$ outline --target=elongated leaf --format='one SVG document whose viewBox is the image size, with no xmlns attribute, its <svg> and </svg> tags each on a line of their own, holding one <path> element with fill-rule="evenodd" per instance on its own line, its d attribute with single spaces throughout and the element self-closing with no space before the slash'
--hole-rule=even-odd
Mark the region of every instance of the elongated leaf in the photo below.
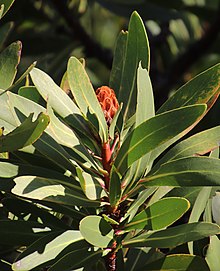
<svg viewBox="0 0 220 271">
<path fill-rule="evenodd" d="M 41 95 L 47 102 L 48 99 L 51 106 L 54 110 L 56 112 L 63 118 L 65 118 L 68 123 L 77 130 L 82 131 L 84 131 L 84 135 L 85 134 L 87 130 L 85 124 L 85 122 L 81 116 L 80 117 L 81 114 L 79 109 L 63 90 L 58 86 L 55 83 L 47 74 L 40 70 L 36 68 L 34 68 L 30 73 L 32 79 L 36 87 Z"/>
<path fill-rule="evenodd" d="M 208 248 L 206 256 L 206 260 L 209 266 L 210 270 L 211 271 L 218 271 L 218 269 L 220 265 L 219 250 L 220 252 L 220 242 L 219 238 L 215 235 L 210 237 L 210 244 Z"/>
<path fill-rule="evenodd" d="M 0 27 L 0 51 L 2 51 L 2 49 L 8 37 L 8 36 L 12 29 L 14 24 L 12 23 L 14 22 L 8 22 L 6 23 Z M 0 16 L 1 19 L 1 14 Z M 1 10 L 0 12 L 1 13 Z"/>
<path fill-rule="evenodd" d="M 121 31 L 117 39 L 114 53 L 114 57 L 111 71 L 109 84 L 110 88 L 111 88 L 115 91 L 116 97 L 119 97 L 119 92 L 122 75 L 123 68 L 125 59 L 125 55 L 127 39 L 128 32 Z"/>
<path fill-rule="evenodd" d="M 115 162 L 115 166 L 120 173 L 123 174 L 131 164 L 146 154 L 165 142 L 178 135 L 184 135 L 187 131 L 191 125 L 197 121 L 204 112 L 206 108 L 206 105 L 196 105 L 192 106 L 189 106 L 178 109 L 173 110 L 154 117 L 144 122 L 133 130 L 126 139 L 122 145 Z M 179 121 L 181 118 L 181 122 Z"/>
<path fill-rule="evenodd" d="M 30 145 L 36 141 L 42 134 L 44 130 L 45 130 L 49 123 L 49 117 L 43 113 L 41 113 L 36 120 L 32 122 L 32 120 L 33 114 L 32 114 L 17 128 L 10 133 L 5 136 L 1 136 L 0 139 L 0 152 L 4 152 L 6 151 L 11 152 L 24 147 Z"/>
<path fill-rule="evenodd" d="M 215 127 L 196 134 L 182 141 L 165 154 L 162 159 L 159 160 L 152 170 L 154 172 L 158 169 L 160 165 L 167 162 L 168 161 L 175 160 L 184 157 L 196 155 L 202 155 L 216 148 L 220 145 L 220 126 Z"/>
<path fill-rule="evenodd" d="M 143 69 L 140 61 L 139 66 L 137 72 L 137 98 L 136 119 L 136 126 L 140 125 L 143 122 L 154 116 L 155 116 L 154 100 L 152 87 L 151 82 L 148 71 L 147 69 Z"/>
<path fill-rule="evenodd" d="M 125 268 L 126 271 L 133 271 L 142 270 L 144 264 L 145 265 L 151 262 L 164 257 L 164 254 L 160 252 L 153 248 L 146 248 L 142 247 L 144 248 L 129 248 L 127 255 L 126 254 L 127 259 L 126 263 Z"/>
<path fill-rule="evenodd" d="M 141 234 L 138 236 L 130 239 L 123 242 L 123 247 L 142 247 L 144 246 L 149 247 L 153 247 L 158 248 L 156 247 L 165 248 L 174 247 L 181 244 L 191 241 L 199 240 L 205 237 L 219 233 L 220 229 L 218 225 L 211 223 L 201 222 L 193 223 L 185 224 L 170 228 L 164 230 L 160 230 L 155 232 Z"/>
<path fill-rule="evenodd" d="M 100 259 L 102 255 L 102 250 L 93 251 L 90 249 L 79 249 L 81 250 L 76 250 L 71 252 L 67 254 L 63 257 L 57 262 L 48 269 L 48 271 L 58 271 L 62 270 L 63 271 L 76 270 L 76 268 L 78 268 L 82 267 L 86 268 L 87 266 L 90 267 Z"/>
<path fill-rule="evenodd" d="M 1 220 L 0 227 L 0 242 L 1 244 L 10 245 L 14 245 L 18 246 L 24 245 L 28 245 L 40 238 L 51 232 L 51 229 L 42 224 L 36 222 L 26 221 L 19 221 Z"/>
<path fill-rule="evenodd" d="M 124 228 L 126 231 L 129 230 L 141 229 L 150 230 L 158 230 L 167 227 L 173 223 L 177 220 L 189 209 L 190 205 L 188 201 L 186 199 L 182 198 L 173 198 L 169 197 L 171 198 L 164 198 L 156 202 L 149 207 L 137 214 L 130 222 L 126 224 Z"/>
<path fill-rule="evenodd" d="M 164 103 L 158 111 L 158 113 L 161 113 L 171 109 L 187 105 L 206 103 L 208 107 L 212 106 L 212 100 L 213 96 L 218 96 L 220 91 L 220 63 L 214 66 L 203 72 L 184 85 L 172 96 Z"/>
<path fill-rule="evenodd" d="M 33 62 L 20 77 L 6 90 L 12 90 L 16 87 L 28 76 L 32 69 L 36 66 L 37 62 Z"/>
<path fill-rule="evenodd" d="M 93 245 L 97 247 L 103 248 L 108 247 L 109 243 L 112 241 L 114 232 L 111 226 L 107 223 L 105 219 L 101 218 L 100 216 L 90 215 L 81 220 L 79 228 L 82 235 L 85 239 L 88 242 Z"/>
<path fill-rule="evenodd" d="M 68 63 L 67 73 L 68 77 L 68 81 L 74 98 L 81 111 L 85 117 L 89 118 L 89 114 L 95 114 L 99 124 L 99 134 L 103 142 L 107 142 L 108 134 L 107 136 L 108 130 L 107 123 L 105 119 L 104 114 L 99 103 L 94 90 L 91 84 L 88 76 L 85 71 L 84 67 L 78 59 L 74 57 L 71 57 Z"/>
<path fill-rule="evenodd" d="M 71 184 L 71 189 L 66 185 L 61 182 L 63 181 L 33 176 L 21 176 L 14 179 L 15 184 L 16 184 L 12 190 L 13 194 L 27 198 L 40 200 L 52 202 L 72 206 L 76 205 L 83 206 L 99 206 L 99 201 L 92 201 L 86 198 L 76 185 Z"/>
<path fill-rule="evenodd" d="M 145 189 L 145 190 L 140 193 L 139 193 L 138 197 L 131 206 L 126 213 L 125 218 L 129 216 L 129 218 L 128 222 L 130 222 L 137 212 L 140 206 L 154 193 L 157 188 L 156 187 L 152 187 L 152 188 Z"/>
<path fill-rule="evenodd" d="M 163 258 L 144 266 L 142 266 L 142 269 L 137 269 L 140 271 L 145 271 L 149 270 L 154 271 L 169 271 L 173 270 L 178 271 L 205 271 L 209 271 L 209 267 L 204 259 L 194 255 L 182 254 L 176 254 L 174 255 L 168 255 L 167 257 Z"/>
<path fill-rule="evenodd" d="M 114 170 L 114 168 L 113 167 L 111 173 L 110 178 L 109 193 L 109 197 L 110 205 L 114 207 L 115 205 L 116 207 L 118 203 L 121 198 L 121 183 L 120 176 Z"/>
<path fill-rule="evenodd" d="M 10 8 L 11 7 L 15 0 L 0 0 L 0 6 L 3 5 L 4 5 L 4 11 L 2 17 L 3 17 Z"/>
<path fill-rule="evenodd" d="M 2 202 L 3 206 L 7 208 L 7 210 L 14 214 L 15 215 L 20 218 L 24 218 L 29 221 L 34 221 L 34 220 L 38 221 L 42 221 L 43 224 L 53 229 L 61 230 L 65 230 L 69 229 L 69 226 L 68 226 L 61 220 L 43 208 L 36 205 L 30 202 L 16 198 L 5 198 Z M 27 218 L 30 214 L 30 219 L 27 219 L 26 216 Z"/>
<path fill-rule="evenodd" d="M 19 88 L 18 93 L 19 95 L 28 99 L 31 100 L 36 103 L 40 103 L 40 99 L 42 99 L 40 95 L 35 86 L 24 86 Z"/>
<path fill-rule="evenodd" d="M 136 127 L 145 121 L 155 116 L 154 103 L 153 92 L 149 75 L 147 69 L 143 69 L 140 62 L 139 65 L 137 73 L 137 104 L 135 117 L 136 119 L 135 125 Z M 131 179 L 126 181 L 130 184 L 126 187 L 125 193 L 129 192 L 136 184 L 138 180 L 142 177 L 146 170 L 149 166 L 150 153 L 148 153 L 142 157 L 131 166 L 129 177 Z"/>
<path fill-rule="evenodd" d="M 91 200 L 95 200 L 101 198 L 101 194 L 103 191 L 103 190 L 100 185 L 96 179 L 96 178 L 85 172 L 78 167 L 76 170 L 77 171 L 77 175 L 79 179 L 81 187 L 86 196 Z"/>
<path fill-rule="evenodd" d="M 21 42 L 19 41 L 13 43 L 4 50 L 0 55 L 0 72 L 1 70 L 0 77 L 0 88 L 4 90 L 5 90 L 11 86 L 15 78 L 17 71 L 17 65 L 18 65 L 20 61 L 21 47 Z"/>
<path fill-rule="evenodd" d="M 75 243 L 79 243 L 78 246 L 83 244 L 82 243 L 83 238 L 79 231 L 70 230 L 62 232 L 58 235 L 57 233 L 53 233 L 47 236 L 42 238 L 33 244 L 29 247 L 21 254 L 16 262 L 12 266 L 13 271 L 22 271 L 31 270 L 36 267 L 55 259 L 65 249 L 69 246 Z"/>
<path fill-rule="evenodd" d="M 144 178 L 141 182 L 146 186 L 220 186 L 220 160 L 218 159 L 206 157 L 188 157 L 169 162 L 162 165 L 155 173 Z"/>
<path fill-rule="evenodd" d="M 205 209 L 211 193 L 212 189 L 212 187 L 203 187 L 199 193 L 196 199 L 194 204 L 188 221 L 191 223 L 192 222 L 198 222 L 202 213 L 203 213 Z M 188 246 L 190 254 L 193 254 L 193 243 L 189 243 Z"/>
<path fill-rule="evenodd" d="M 132 116 L 135 112 L 136 104 L 137 88 L 136 83 L 137 85 L 136 77 L 137 79 L 137 70 L 140 60 L 144 69 L 145 68 L 149 69 L 149 46 L 146 31 L 143 23 L 140 17 L 137 12 L 133 12 L 131 16 L 128 31 L 127 41 L 125 55 L 125 59 L 122 72 L 118 100 L 124 104 L 122 110 L 125 121 Z"/>
</svg>

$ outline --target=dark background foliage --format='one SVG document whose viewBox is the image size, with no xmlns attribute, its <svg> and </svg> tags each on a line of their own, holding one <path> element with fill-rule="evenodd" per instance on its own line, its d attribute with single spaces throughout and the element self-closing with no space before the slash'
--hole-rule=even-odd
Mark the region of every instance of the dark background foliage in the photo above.
<svg viewBox="0 0 220 271">
<path fill-rule="evenodd" d="M 111 67 L 115 42 L 118 34 L 121 29 L 127 30 L 128 19 L 133 10 L 137 10 L 145 21 L 151 49 L 151 69 L 150 73 L 155 95 L 156 104 L 158 108 L 176 88 L 203 70 L 218 62 L 220 58 L 220 5 L 218 0 L 178 0 L 174 1 L 150 0 L 96 0 L 20 0 L 15 2 L 10 11 L 3 19 L 1 23 L 10 22 L 11 26 L 11 32 L 1 49 L 16 40 L 21 40 L 23 45 L 21 64 L 18 70 L 21 72 L 36 59 L 39 67 L 51 75 L 59 83 L 66 68 L 67 61 L 70 55 L 86 58 L 88 72 L 95 87 L 108 84 L 109 74 Z M 218 113 L 219 101 L 212 110 L 203 126 L 210 127 L 219 123 Z"/>
</svg>

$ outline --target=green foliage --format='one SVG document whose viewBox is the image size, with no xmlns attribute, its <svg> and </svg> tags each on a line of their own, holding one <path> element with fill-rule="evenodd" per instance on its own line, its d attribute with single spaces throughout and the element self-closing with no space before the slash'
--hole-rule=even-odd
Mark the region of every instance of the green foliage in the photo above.
<svg viewBox="0 0 220 271">
<path fill-rule="evenodd" d="M 186 136 L 205 115 L 215 102 L 220 92 L 219 85 L 220 64 L 216 65 L 197 76 L 182 87 L 161 106 L 155 114 L 154 97 L 149 72 L 150 55 L 147 35 L 144 24 L 137 12 L 132 12 L 127 32 L 120 33 L 117 43 L 109 85 L 114 88 L 119 104 L 111 123 L 106 121 L 106 114 L 112 112 L 113 97 L 106 91 L 108 97 L 99 102 L 87 73 L 85 61 L 80 61 L 75 57 L 70 57 L 60 88 L 48 74 L 32 65 L 15 81 L 21 46 L 20 42 L 14 43 L 0 53 L 0 82 L 1 86 L 0 99 L 0 155 L 0 186 L 2 203 L 0 213 L 0 245 L 7 248 L 7 253 L 2 254 L 1 261 L 14 271 L 43 270 L 55 271 L 66 270 L 102 271 L 127 270 L 216 270 L 220 228 L 212 219 L 210 206 L 214 193 L 220 187 L 220 164 L 218 151 L 220 139 L 219 126 L 209 129 L 186 138 Z M 148 1 L 131 2 L 126 6 L 130 9 L 136 5 L 144 8 Z M 195 196 L 192 206 L 187 198 L 189 191 L 184 188 L 189 186 Z M 207 247 L 207 255 L 200 255 L 195 247 L 198 243 L 201 248 Z M 125 4 L 125 0 L 111 2 L 113 8 Z M 170 6 L 169 0 L 160 11 Z M 109 6 L 110 1 L 99 1 Z M 26 84 L 20 86 L 26 76 Z M 177 191 L 174 187 L 181 189 L 182 195 Z M 192 185 L 200 188 L 194 191 Z M 180 8 L 180 0 L 175 7 Z M 33 84 L 29 83 L 29 73 Z M 15 251 L 16 257 L 12 256 Z"/>
</svg>

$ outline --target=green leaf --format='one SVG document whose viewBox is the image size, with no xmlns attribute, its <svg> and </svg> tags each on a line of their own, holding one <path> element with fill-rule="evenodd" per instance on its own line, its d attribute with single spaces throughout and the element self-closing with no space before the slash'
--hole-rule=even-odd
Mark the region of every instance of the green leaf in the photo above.
<svg viewBox="0 0 220 271">
<path fill-rule="evenodd" d="M 12 29 L 14 24 L 12 23 L 14 22 L 8 22 L 6 23 L 2 26 L 0 28 L 0 51 L 2 51 L 2 49 L 8 37 L 8 36 Z M 1 13 L 1 10 L 0 12 Z M 0 16 L 1 18 L 1 15 Z"/>
<path fill-rule="evenodd" d="M 122 75 L 123 68 L 125 59 L 125 55 L 127 39 L 128 32 L 121 31 L 117 39 L 114 53 L 114 57 L 111 71 L 109 84 L 110 88 L 111 88 L 115 91 L 116 97 L 119 97 L 119 92 Z"/>
<path fill-rule="evenodd" d="M 142 270 L 143 266 L 150 262 L 154 261 L 161 258 L 164 254 L 160 252 L 160 251 L 153 248 L 146 248 L 142 247 L 144 248 L 130 248 L 126 256 L 127 260 L 126 262 L 125 269 L 127 271 L 133 271 Z"/>
<path fill-rule="evenodd" d="M 56 112 L 63 118 L 65 118 L 75 129 L 85 131 L 86 133 L 86 129 L 84 123 L 80 117 L 80 113 L 81 114 L 79 109 L 63 90 L 57 85 L 55 83 L 46 73 L 36 68 L 34 68 L 30 73 L 32 79 L 34 84 L 38 90 L 41 95 L 46 101 L 49 100 L 49 103 L 54 110 Z"/>
<path fill-rule="evenodd" d="M 196 155 L 202 155 L 211 151 L 218 147 L 220 143 L 220 126 L 218 126 L 201 132 L 194 135 L 182 141 L 175 146 L 163 156 L 153 168 L 152 171 L 154 172 L 158 169 L 161 164 L 184 157 Z"/>
<path fill-rule="evenodd" d="M 42 221 L 42 223 L 46 226 L 50 227 L 50 228 L 59 230 L 62 229 L 66 230 L 70 228 L 61 220 L 57 217 L 43 208 L 33 203 L 17 198 L 6 198 L 2 200 L 2 202 L 3 206 L 7 208 L 7 210 L 16 216 L 20 218 L 24 218 L 27 221 Z M 29 218 L 26 217 L 31 217 Z"/>
<path fill-rule="evenodd" d="M 33 114 L 33 112 L 21 125 L 10 133 L 5 136 L 1 136 L 0 139 L 0 152 L 7 152 L 5 151 L 11 152 L 24 147 L 30 145 L 36 141 L 42 134 L 44 130 L 45 130 L 49 123 L 49 117 L 43 113 L 40 114 L 35 121 L 32 122 Z"/>
<path fill-rule="evenodd" d="M 99 206 L 99 201 L 92 201 L 86 198 L 76 185 L 72 184 L 68 185 L 59 180 L 46 178 L 35 176 L 21 176 L 14 179 L 15 185 L 13 189 L 12 188 L 12 193 L 16 195 L 31 199 L 35 199 L 57 203 L 72 206 L 77 205 L 82 206 L 86 206 L 95 207 Z"/>
<path fill-rule="evenodd" d="M 166 163 L 161 166 L 156 172 L 151 175 L 145 177 L 141 182 L 146 186 L 220 186 L 220 160 L 215 158 L 203 157 L 186 157 L 188 158 L 183 158 Z"/>
<path fill-rule="evenodd" d="M 180 137 L 187 133 L 190 126 L 197 121 L 204 112 L 207 106 L 204 105 L 196 105 L 192 106 L 189 106 L 173 110 L 154 117 L 144 122 L 133 130 L 128 136 L 122 145 L 120 149 L 115 162 L 115 166 L 120 173 L 123 174 L 131 164 L 160 145 L 174 137 L 178 135 Z"/>
<path fill-rule="evenodd" d="M 78 243 L 82 245 L 81 240 L 82 242 L 83 238 L 79 231 L 69 230 L 59 234 L 53 233 L 42 238 L 30 246 L 23 252 L 12 266 L 12 270 L 17 271 L 22 271 L 31 270 L 36 267 L 55 259 L 65 249 L 69 246 L 75 243 Z"/>
<path fill-rule="evenodd" d="M 121 103 L 111 122 L 109 129 L 109 134 L 110 138 L 114 139 L 115 135 L 116 130 L 117 132 L 116 126 L 118 129 L 119 130 L 121 129 L 118 127 L 117 126 L 118 119 L 120 122 L 120 116 L 121 110 L 123 106 L 123 104 Z"/>
<path fill-rule="evenodd" d="M 102 187 L 101 186 L 96 179 L 96 178 L 85 172 L 80 168 L 78 166 L 76 169 L 77 175 L 79 179 L 81 187 L 87 198 L 88 198 L 91 200 L 95 200 L 101 198 L 101 194 L 103 191 Z"/>
<path fill-rule="evenodd" d="M 135 115 L 136 121 L 135 125 L 136 127 L 145 121 L 146 121 L 150 118 L 155 116 L 154 103 L 153 92 L 149 75 L 147 70 L 142 68 L 140 62 L 139 65 L 137 73 L 137 102 L 136 113 Z M 145 172 L 147 167 L 148 167 L 150 157 L 150 153 L 148 153 L 142 157 L 131 166 L 129 179 L 127 180 L 128 184 L 128 187 L 126 187 L 125 193 L 129 192 L 136 185 L 138 180 L 142 177 Z"/>
<path fill-rule="evenodd" d="M 121 182 L 120 177 L 114 169 L 114 166 L 111 171 L 110 177 L 109 192 L 109 197 L 110 205 L 113 207 L 117 206 L 121 198 L 122 191 L 121 190 Z"/>
<path fill-rule="evenodd" d="M 37 62 L 33 62 L 20 77 L 6 90 L 14 90 L 14 88 L 21 84 L 22 81 L 28 76 L 32 69 L 36 66 Z"/>
<path fill-rule="evenodd" d="M 68 81 L 74 98 L 79 108 L 85 117 L 89 119 L 89 114 L 95 114 L 99 124 L 99 134 L 103 142 L 107 142 L 108 136 L 108 127 L 101 107 L 94 90 L 91 84 L 88 76 L 83 66 L 79 60 L 72 56 L 69 60 L 67 69 Z"/>
<path fill-rule="evenodd" d="M 21 47 L 21 42 L 19 41 L 13 43 L 4 50 L 0 55 L 0 72 L 1 70 L 0 77 L 0 89 L 6 90 L 7 89 L 11 86 L 15 78 L 17 71 L 17 67 L 20 61 Z"/>
<path fill-rule="evenodd" d="M 142 269 L 137 269 L 140 271 L 145 271 L 149 270 L 154 271 L 169 271 L 173 270 L 178 271 L 209 271 L 208 265 L 204 259 L 194 255 L 182 254 L 176 254 L 172 255 L 169 255 L 163 258 L 151 263 L 147 265 L 142 266 Z"/>
<path fill-rule="evenodd" d="M 215 235 L 210 237 L 210 242 L 206 255 L 206 260 L 209 266 L 210 270 L 211 271 L 218 271 L 218 269 L 220 265 L 219 250 L 220 252 L 220 242 L 219 238 Z"/>
<path fill-rule="evenodd" d="M 198 240 L 211 235 L 217 234 L 220 232 L 220 228 L 217 224 L 202 222 L 193 223 L 185 224 L 170 228 L 163 230 L 156 231 L 154 232 L 141 234 L 136 237 L 130 239 L 123 242 L 123 247 L 144 247 L 167 248 L 174 247 L 187 242 L 192 241 Z"/>
<path fill-rule="evenodd" d="M 212 191 L 212 187 L 203 187 L 196 198 L 195 202 L 192 209 L 189 219 L 189 223 L 194 222 L 198 222 L 200 218 L 201 215 L 205 209 L 211 193 Z M 193 244 L 191 243 L 188 244 L 190 254 L 193 254 Z"/>
<path fill-rule="evenodd" d="M 100 259 L 102 255 L 103 251 L 101 250 L 93 251 L 90 249 L 79 249 L 81 250 L 77 250 L 70 252 L 63 257 L 48 269 L 48 271 L 58 271 L 62 270 L 63 271 L 76 270 L 76 268 L 78 268 L 82 267 L 86 268 L 87 266 L 90 267 Z"/>
<path fill-rule="evenodd" d="M 156 187 L 152 187 L 152 188 L 145 189 L 144 191 L 140 192 L 137 199 L 135 199 L 135 200 L 128 210 L 125 215 L 125 218 L 129 216 L 129 218 L 128 222 L 130 222 L 137 212 L 140 206 L 154 193 L 157 188 Z"/>
<path fill-rule="evenodd" d="M 140 62 L 141 61 L 143 68 L 147 68 L 149 71 L 149 47 L 148 40 L 144 24 L 137 12 L 133 12 L 131 16 L 128 31 L 127 39 L 126 50 L 124 54 L 124 58 L 125 58 L 121 76 L 121 80 L 120 87 L 118 95 L 118 100 L 124 104 L 122 109 L 123 115 L 125 120 L 129 119 L 135 112 L 136 105 L 137 87 L 137 80 L 136 82 L 137 74 L 137 69 Z"/>
<path fill-rule="evenodd" d="M 189 209 L 190 206 L 189 201 L 183 198 L 173 198 L 169 197 L 171 198 L 164 198 L 156 202 L 139 213 L 128 223 L 126 224 L 124 228 L 126 231 L 129 230 L 141 229 L 150 230 L 158 230 L 169 226 L 175 222 L 177 220 Z"/>
<path fill-rule="evenodd" d="M 21 246 L 24 245 L 28 245 L 40 238 L 51 232 L 51 229 L 42 224 L 36 222 L 28 221 L 19 221 L 1 220 L 0 227 L 0 244 Z"/>
<path fill-rule="evenodd" d="M 10 8 L 11 7 L 15 0 L 0 0 L 0 6 L 3 5 L 4 5 L 4 11 L 2 17 L 3 17 Z"/>
<path fill-rule="evenodd" d="M 39 93 L 36 88 L 37 87 L 31 86 L 22 86 L 24 87 L 20 87 L 18 91 L 18 95 L 19 95 L 28 99 L 36 103 L 40 103 L 40 99 L 41 97 Z"/>
<path fill-rule="evenodd" d="M 137 72 L 137 91 L 138 89 L 137 95 L 137 99 L 136 118 L 136 126 L 140 125 L 143 122 L 155 116 L 154 99 L 153 95 L 153 91 L 149 74 L 147 69 L 143 69 L 140 61 L 139 66 Z"/>
<path fill-rule="evenodd" d="M 220 71 L 220 64 L 218 64 L 205 71 L 198 75 L 190 81 L 188 82 L 175 92 L 175 94 L 168 99 L 160 108 L 157 113 L 161 113 L 169 110 L 183 106 L 196 104 L 207 103 L 208 109 L 212 106 L 213 102 L 213 97 L 217 98 L 219 94 L 220 90 L 220 75 L 219 77 Z"/>
<path fill-rule="evenodd" d="M 108 247 L 109 243 L 113 240 L 114 231 L 111 226 L 107 223 L 105 219 L 100 217 L 100 216 L 91 215 L 86 217 L 81 220 L 79 228 L 82 235 L 85 239 L 88 242 L 93 245 L 97 247 L 104 248 Z"/>
</svg>

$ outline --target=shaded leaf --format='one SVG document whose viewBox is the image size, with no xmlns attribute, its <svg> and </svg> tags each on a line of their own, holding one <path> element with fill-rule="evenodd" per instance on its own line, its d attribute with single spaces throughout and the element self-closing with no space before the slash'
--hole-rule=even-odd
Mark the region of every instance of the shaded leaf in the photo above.
<svg viewBox="0 0 220 271">
<path fill-rule="evenodd" d="M 91 215 L 86 217 L 81 220 L 79 228 L 82 235 L 85 239 L 88 242 L 93 245 L 97 247 L 103 248 L 108 247 L 109 243 L 112 241 L 114 232 L 111 226 L 107 223 L 105 219 L 99 216 Z"/>
<path fill-rule="evenodd" d="M 24 245 L 28 245 L 40 238 L 51 232 L 51 229 L 42 224 L 36 222 L 26 221 L 19 221 L 1 220 L 0 227 L 0 243 L 2 244 L 9 245 L 15 245 L 19 246 Z"/>
<path fill-rule="evenodd" d="M 218 225 L 211 223 L 202 222 L 193 223 L 185 224 L 170 228 L 153 232 L 141 234 L 138 236 L 130 239 L 123 242 L 123 247 L 142 247 L 144 246 L 149 247 L 153 247 L 157 248 L 158 247 L 165 248 L 174 247 L 181 244 L 191 241 L 199 240 L 205 237 L 219 233 L 220 229 Z"/>
<path fill-rule="evenodd" d="M 117 206 L 121 198 L 122 191 L 121 190 L 121 182 L 120 177 L 114 169 L 114 167 L 113 166 L 110 176 L 109 193 L 109 198 L 110 204 L 112 207 Z"/>
<path fill-rule="evenodd" d="M 126 48 L 127 38 L 128 32 L 121 31 L 117 39 L 114 53 L 114 57 L 111 71 L 109 85 L 114 91 L 116 95 L 116 97 L 119 97 L 119 92 L 122 75 L 123 67 L 124 65 Z"/>
<path fill-rule="evenodd" d="M 189 209 L 190 205 L 188 201 L 186 199 L 182 198 L 173 198 L 169 197 L 171 198 L 164 198 L 154 203 L 136 215 L 130 222 L 126 224 L 124 228 L 126 231 L 129 230 L 139 229 L 152 230 L 158 230 L 169 226 L 177 220 Z"/>
<path fill-rule="evenodd" d="M 190 126 L 197 121 L 204 112 L 207 106 L 203 105 L 195 105 L 193 106 L 189 106 L 173 110 L 154 117 L 144 122 L 133 130 L 128 136 L 122 145 L 120 149 L 117 157 L 115 162 L 115 166 L 120 173 L 123 174 L 131 164 L 146 154 L 165 142 L 178 135 L 182 136 L 187 133 Z"/>
<path fill-rule="evenodd" d="M 141 182 L 146 186 L 216 186 L 220 186 L 220 160 L 218 159 L 206 157 L 186 157 L 188 158 L 183 158 L 168 162 L 164 164 L 153 174 L 145 177 Z"/>
<path fill-rule="evenodd" d="M 19 95 L 28 99 L 36 103 L 40 103 L 40 99 L 41 97 L 39 93 L 36 88 L 37 87 L 31 86 L 26 86 L 19 88 L 18 93 L 18 95 Z"/>
<path fill-rule="evenodd" d="M 97 262 L 101 257 L 103 252 L 100 250 L 94 251 L 90 249 L 79 249 L 81 250 L 77 250 L 70 252 L 63 257 L 48 269 L 48 271 L 58 271 L 62 270 L 63 271 L 76 270 L 76 268 L 84 267 L 85 268 L 88 266 L 90 266 Z"/>
<path fill-rule="evenodd" d="M 212 103 L 212 98 L 219 95 L 220 91 L 220 63 L 214 66 L 201 73 L 188 82 L 175 92 L 175 94 L 168 99 L 160 108 L 157 113 L 161 113 L 169 110 L 183 106 L 197 104 L 206 103 L 208 106 L 208 110 Z"/>
<path fill-rule="evenodd" d="M 44 130 L 45 130 L 49 123 L 49 117 L 43 113 L 40 114 L 35 121 L 32 122 L 33 114 L 33 112 L 22 124 L 10 133 L 4 136 L 0 136 L 0 152 L 4 152 L 6 151 L 11 152 L 29 145 L 33 144 L 42 134 Z"/>
<path fill-rule="evenodd" d="M 169 271 L 173 270 L 178 271 L 209 271 L 208 265 L 204 259 L 194 255 L 180 254 L 176 254 L 172 255 L 169 255 L 164 258 L 158 260 L 149 264 L 149 265 L 142 266 L 142 269 L 137 269 L 140 271 L 150 270 L 153 271 Z"/>
<path fill-rule="evenodd" d="M 16 0 L 0 0 L 0 6 L 3 5 L 4 5 L 4 10 L 2 16 L 3 17 L 10 8 L 14 2 Z"/>
</svg>

